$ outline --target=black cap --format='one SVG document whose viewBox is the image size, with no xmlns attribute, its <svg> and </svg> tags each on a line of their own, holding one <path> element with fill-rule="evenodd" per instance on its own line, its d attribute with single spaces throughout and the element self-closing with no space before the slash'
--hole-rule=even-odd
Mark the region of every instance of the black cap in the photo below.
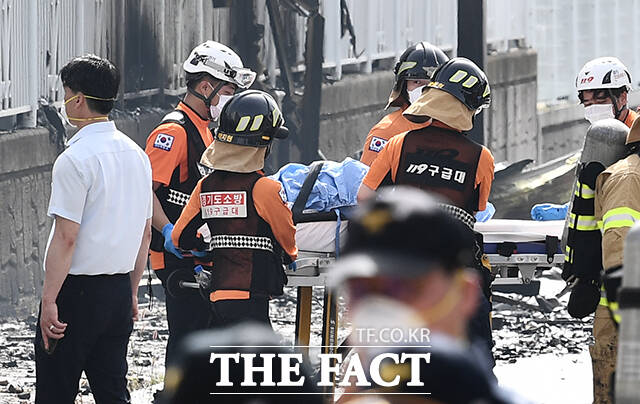
<svg viewBox="0 0 640 404">
<path fill-rule="evenodd" d="M 475 240 L 472 230 L 467 226 L 444 212 L 440 206 L 441 201 L 421 190 L 411 187 L 397 186 L 381 189 L 376 197 L 358 208 L 349 222 L 348 232 L 342 258 L 338 260 L 331 273 L 332 283 L 337 284 L 346 278 L 382 276 L 405 277 L 415 277 L 436 268 L 451 272 L 472 265 Z"/>
</svg>

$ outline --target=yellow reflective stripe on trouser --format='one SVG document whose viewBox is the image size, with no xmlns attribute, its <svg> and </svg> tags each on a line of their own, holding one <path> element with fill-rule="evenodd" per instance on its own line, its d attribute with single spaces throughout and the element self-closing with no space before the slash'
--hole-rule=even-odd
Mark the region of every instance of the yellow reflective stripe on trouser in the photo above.
<svg viewBox="0 0 640 404">
<path fill-rule="evenodd" d="M 567 245 L 565 251 L 565 262 L 570 262 L 571 264 L 572 260 L 570 258 L 572 249 L 571 248 L 571 247 Z"/>
<path fill-rule="evenodd" d="M 621 316 L 619 312 L 619 306 L 618 302 L 609 302 L 609 308 L 611 312 L 613 318 L 616 323 L 620 324 L 621 320 Z"/>
<path fill-rule="evenodd" d="M 598 221 L 597 221 L 595 216 L 579 215 L 578 214 L 576 222 L 576 214 L 572 213 L 570 215 L 569 228 L 574 228 L 580 231 L 593 231 L 599 229 L 598 225 Z"/>
<path fill-rule="evenodd" d="M 595 190 L 594 190 L 587 185 L 583 184 L 578 181 L 576 185 L 575 195 L 583 199 L 594 199 L 595 197 Z"/>
<path fill-rule="evenodd" d="M 609 305 L 608 299 L 606 297 L 606 292 L 604 288 L 604 286 L 602 286 L 600 290 L 600 295 L 601 295 L 599 303 L 599 305 L 606 306 L 608 307 Z"/>
<path fill-rule="evenodd" d="M 602 228 L 604 232 L 609 229 L 625 227 L 632 227 L 635 222 L 640 220 L 640 212 L 630 208 L 626 207 L 618 207 L 620 208 L 615 208 L 608 211 L 603 215 L 603 223 Z"/>
</svg>

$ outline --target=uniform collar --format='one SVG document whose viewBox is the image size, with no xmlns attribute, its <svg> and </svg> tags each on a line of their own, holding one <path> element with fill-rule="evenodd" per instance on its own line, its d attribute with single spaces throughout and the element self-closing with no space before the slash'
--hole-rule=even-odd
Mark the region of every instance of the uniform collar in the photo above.
<svg viewBox="0 0 640 404">
<path fill-rule="evenodd" d="M 461 131 L 446 124 L 442 122 L 435 119 L 433 119 L 431 126 L 449 130 L 454 131 L 460 133 Z"/>
<path fill-rule="evenodd" d="M 209 121 L 208 119 L 204 119 L 191 107 L 187 104 L 182 101 L 180 101 L 178 105 L 177 109 L 184 111 L 195 125 L 200 128 L 203 127 L 208 127 Z"/>
<path fill-rule="evenodd" d="M 76 132 L 76 133 L 67 143 L 69 146 L 73 144 L 83 138 L 99 132 L 111 132 L 116 129 L 114 121 L 106 121 L 104 122 L 96 122 L 85 126 Z"/>
</svg>

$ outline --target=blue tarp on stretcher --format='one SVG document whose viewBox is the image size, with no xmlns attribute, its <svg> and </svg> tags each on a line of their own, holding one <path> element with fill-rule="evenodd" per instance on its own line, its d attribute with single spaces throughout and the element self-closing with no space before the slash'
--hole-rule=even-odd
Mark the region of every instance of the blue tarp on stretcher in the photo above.
<svg viewBox="0 0 640 404">
<path fill-rule="evenodd" d="M 314 184 L 304 209 L 310 209 L 320 212 L 327 212 L 333 209 L 357 204 L 357 193 L 361 183 L 370 168 L 363 163 L 347 157 L 343 162 L 325 161 L 316 181 Z M 276 173 L 269 177 L 280 182 L 283 186 L 288 202 L 293 203 L 297 198 L 305 179 L 310 171 L 310 166 L 297 163 L 288 163 Z"/>
</svg>

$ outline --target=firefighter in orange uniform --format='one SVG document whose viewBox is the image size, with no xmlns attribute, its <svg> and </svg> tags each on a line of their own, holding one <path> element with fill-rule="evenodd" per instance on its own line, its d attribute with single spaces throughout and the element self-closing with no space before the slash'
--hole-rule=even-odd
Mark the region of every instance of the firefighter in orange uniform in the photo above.
<svg viewBox="0 0 640 404">
<path fill-rule="evenodd" d="M 381 185 L 398 184 L 407 184 L 445 196 L 455 205 L 471 214 L 485 209 L 493 180 L 494 160 L 488 149 L 463 136 L 461 132 L 469 130 L 473 127 L 473 116 L 490 104 L 490 89 L 485 74 L 469 59 L 455 57 L 440 67 L 423 95 L 404 112 L 405 117 L 414 121 L 427 120 L 429 127 L 406 132 L 394 137 L 377 158 L 364 180 L 358 195 L 359 199 L 368 199 L 371 193 Z"/>
<path fill-rule="evenodd" d="M 251 89 L 234 96 L 224 107 L 214 141 L 204 154 L 202 161 L 214 171 L 198 182 L 172 233 L 173 243 L 184 250 L 207 251 L 207 260 L 214 261 L 211 269 L 210 301 L 213 314 L 211 326 L 225 326 L 245 320 L 269 323 L 269 297 L 282 295 L 286 277 L 282 266 L 296 260 L 295 228 L 290 210 L 286 203 L 286 197 L 280 183 L 264 176 L 262 171 L 266 155 L 274 138 L 285 138 L 288 134 L 280 111 L 274 99 L 269 94 Z"/>
<path fill-rule="evenodd" d="M 471 226 L 474 221 L 473 214 L 486 208 L 494 174 L 494 160 L 489 150 L 464 136 L 461 132 L 470 130 L 473 126 L 473 117 L 490 104 L 490 87 L 484 72 L 469 59 L 458 57 L 450 60 L 437 69 L 426 91 L 403 114 L 412 121 L 430 122 L 430 126 L 396 135 L 392 138 L 373 163 L 358 192 L 358 200 L 363 201 L 373 196 L 377 188 L 382 185 L 408 185 L 441 195 L 448 200 L 457 217 L 462 218 Z M 489 321 L 491 275 L 481 260 L 482 254 L 479 248 L 476 254 L 476 266 L 483 281 L 482 286 L 485 299 L 481 299 L 480 307 L 470 326 L 471 339 L 484 344 L 489 358 L 493 362 L 491 354 L 492 340 Z"/>
<path fill-rule="evenodd" d="M 392 136 L 408 131 L 421 128 L 428 125 L 428 123 L 414 123 L 404 117 L 403 113 L 409 105 L 419 98 L 423 90 L 430 80 L 437 67 L 449 60 L 445 53 L 433 45 L 427 42 L 419 42 L 406 49 L 399 59 L 394 68 L 395 82 L 385 110 L 391 107 L 398 107 L 397 110 L 387 115 L 371 129 L 365 141 L 360 161 L 370 166 Z"/>
<path fill-rule="evenodd" d="M 201 175 L 198 164 L 203 153 L 214 139 L 208 127 L 210 122 L 217 119 L 224 104 L 233 94 L 237 88 L 248 88 L 253 82 L 256 73 L 242 67 L 242 62 L 237 54 L 224 45 L 213 41 L 207 41 L 195 47 L 183 65 L 186 75 L 187 93 L 175 110 L 165 116 L 162 121 L 148 137 L 145 150 L 151 162 L 154 193 L 153 217 L 152 222 L 153 231 L 150 255 L 151 265 L 167 292 L 167 278 L 178 269 L 193 273 L 194 259 L 176 248 L 171 242 L 170 234 L 176 221 Z M 171 362 L 179 340 L 192 331 L 206 327 L 209 319 L 209 308 L 196 291 L 177 298 L 165 292 L 169 335 L 166 352 L 166 363 Z"/>
</svg>

